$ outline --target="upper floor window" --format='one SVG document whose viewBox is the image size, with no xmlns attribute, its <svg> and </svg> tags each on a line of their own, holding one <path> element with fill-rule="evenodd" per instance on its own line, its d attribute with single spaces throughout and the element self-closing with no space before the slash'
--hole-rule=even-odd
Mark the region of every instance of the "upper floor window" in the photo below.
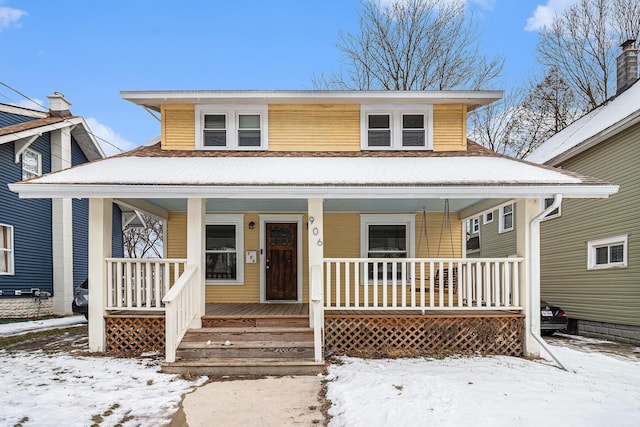
<svg viewBox="0 0 640 427">
<path fill-rule="evenodd" d="M 513 230 L 514 222 L 514 205 L 513 203 L 505 205 L 500 208 L 499 227 L 499 231 L 500 233 L 509 231 Z"/>
<path fill-rule="evenodd" d="M 487 224 L 493 222 L 493 220 L 494 212 L 492 211 L 488 212 L 487 211 L 484 215 L 484 224 Z"/>
<path fill-rule="evenodd" d="M 388 106 L 362 105 L 361 110 L 361 149 L 366 150 L 382 150 L 386 149 L 399 150 L 432 150 L 433 129 L 432 124 L 432 105 Z"/>
<path fill-rule="evenodd" d="M 196 106 L 196 148 L 206 150 L 265 150 L 267 146 L 267 106 Z"/>
<path fill-rule="evenodd" d="M 14 257 L 13 244 L 13 227 L 8 225 L 0 224 L 0 275 L 12 275 L 14 267 L 13 262 Z"/>
<path fill-rule="evenodd" d="M 588 259 L 588 269 L 601 269 L 619 267 L 627 267 L 627 257 L 628 235 L 622 235 L 603 239 L 587 241 L 588 251 L 587 257 Z"/>
<path fill-rule="evenodd" d="M 42 175 L 42 155 L 38 152 L 28 148 L 23 151 L 21 155 L 22 161 L 22 179 L 24 180 L 36 177 Z"/>
</svg>

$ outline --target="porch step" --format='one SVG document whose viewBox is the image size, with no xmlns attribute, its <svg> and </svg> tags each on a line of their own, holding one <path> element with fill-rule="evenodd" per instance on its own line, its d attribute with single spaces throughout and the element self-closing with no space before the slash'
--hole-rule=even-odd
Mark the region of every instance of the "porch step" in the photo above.
<svg viewBox="0 0 640 427">
<path fill-rule="evenodd" d="M 182 341 L 177 350 L 176 356 L 178 360 L 189 360 L 211 358 L 225 359 L 236 358 L 268 358 L 273 359 L 280 358 L 285 359 L 289 358 L 306 359 L 313 358 L 314 354 L 314 346 L 311 340 L 297 342 L 295 341 L 250 341 L 230 342 L 225 346 L 225 342 L 199 341 L 196 342 Z"/>
<path fill-rule="evenodd" d="M 202 316 L 202 326 L 206 328 L 213 327 L 299 327 L 309 327 L 309 315 L 266 315 L 262 316 L 258 315 L 235 315 L 233 316 Z"/>
<path fill-rule="evenodd" d="M 278 358 L 274 359 L 266 358 L 207 358 L 205 359 L 186 360 L 162 364 L 162 372 L 176 374 L 207 375 L 282 375 L 316 375 L 324 371 L 324 362 L 316 362 L 312 359 L 307 358 L 303 359 L 286 359 Z"/>
<path fill-rule="evenodd" d="M 263 341 L 285 341 L 290 342 L 313 341 L 313 329 L 308 327 L 245 327 L 241 328 L 235 327 L 218 327 L 212 328 L 189 329 L 181 342 L 205 342 L 209 341 L 216 342 L 224 342 L 228 340 L 232 342 Z"/>
</svg>

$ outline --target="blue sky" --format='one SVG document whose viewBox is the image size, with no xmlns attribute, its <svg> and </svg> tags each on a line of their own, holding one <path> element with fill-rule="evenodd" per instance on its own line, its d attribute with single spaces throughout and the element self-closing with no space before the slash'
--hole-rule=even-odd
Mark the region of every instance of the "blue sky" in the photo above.
<svg viewBox="0 0 640 427">
<path fill-rule="evenodd" d="M 130 149 L 159 134 L 159 123 L 141 108 L 121 99 L 119 90 L 312 89 L 311 74 L 337 69 L 340 53 L 335 47 L 341 31 L 357 31 L 360 0 L 257 0 L 211 1 L 183 0 L 178 2 L 130 0 L 126 1 L 38 1 L 0 0 L 0 82 L 10 86 L 46 105 L 46 95 L 61 91 L 72 104 L 72 113 L 86 117 L 94 133 L 124 149 Z M 505 89 L 526 78 L 535 71 L 535 49 L 538 29 L 576 0 L 466 0 L 468 8 L 476 15 L 478 24 L 483 33 L 481 48 L 488 55 L 502 54 L 506 60 L 502 80 L 493 89 Z M 24 104 L 25 99 L 0 84 L 0 102 Z M 105 151 L 112 154 L 115 149 L 105 146 Z"/>
</svg>

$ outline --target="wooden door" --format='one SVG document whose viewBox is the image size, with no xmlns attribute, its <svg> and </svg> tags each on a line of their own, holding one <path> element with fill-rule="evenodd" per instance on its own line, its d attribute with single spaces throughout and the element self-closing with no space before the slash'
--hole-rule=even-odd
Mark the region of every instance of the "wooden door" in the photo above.
<svg viewBox="0 0 640 427">
<path fill-rule="evenodd" d="M 265 287 L 266 300 L 297 300 L 297 223 L 266 223 L 266 231 Z"/>
</svg>

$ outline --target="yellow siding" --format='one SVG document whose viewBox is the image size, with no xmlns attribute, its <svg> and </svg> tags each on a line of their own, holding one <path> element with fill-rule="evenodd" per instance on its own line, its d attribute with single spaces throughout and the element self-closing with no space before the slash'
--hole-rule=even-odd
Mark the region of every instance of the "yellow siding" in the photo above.
<svg viewBox="0 0 640 427">
<path fill-rule="evenodd" d="M 453 151 L 466 150 L 466 114 L 467 110 L 466 105 L 460 104 L 452 105 L 434 105 L 433 115 L 434 127 L 433 131 L 434 141 L 434 151 Z"/>
<path fill-rule="evenodd" d="M 269 151 L 360 151 L 360 105 L 269 105 Z"/>
<path fill-rule="evenodd" d="M 166 234 L 167 242 L 167 258 L 186 258 L 187 254 L 186 244 L 187 246 L 187 215 L 183 212 L 170 212 L 168 217 Z"/>
<path fill-rule="evenodd" d="M 162 123 L 161 126 L 161 132 L 162 148 L 168 150 L 195 150 L 195 105 L 170 105 L 162 105 L 161 110 Z"/>
</svg>

